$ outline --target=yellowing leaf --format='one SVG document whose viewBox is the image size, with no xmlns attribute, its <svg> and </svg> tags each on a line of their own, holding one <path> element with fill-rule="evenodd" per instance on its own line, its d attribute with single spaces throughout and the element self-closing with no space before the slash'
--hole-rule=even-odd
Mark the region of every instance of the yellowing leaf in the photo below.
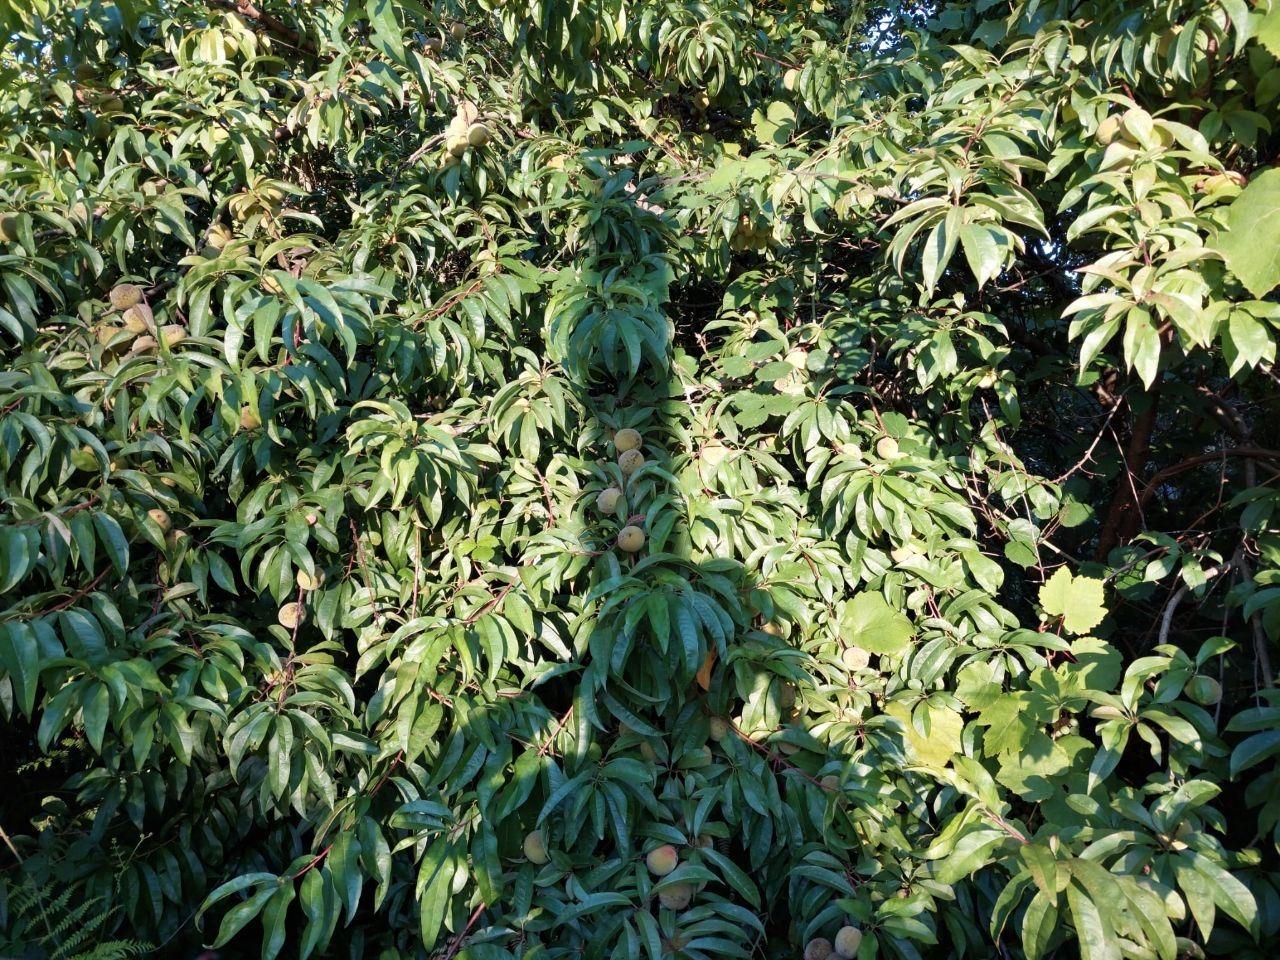
<svg viewBox="0 0 1280 960">
<path fill-rule="evenodd" d="M 865 592 L 847 602 L 841 620 L 841 631 L 844 639 L 869 652 L 879 654 L 896 654 L 905 649 L 913 633 L 912 625 L 904 615 L 890 606 L 879 593 Z"/>
<path fill-rule="evenodd" d="M 906 754 L 912 763 L 939 769 L 947 766 L 953 756 L 961 752 L 961 738 L 964 722 L 960 714 L 948 708 L 923 706 L 916 709 L 926 711 L 929 731 L 927 736 L 920 734 L 913 724 L 910 709 L 902 703 L 890 703 L 884 712 L 902 721 L 905 731 L 903 737 Z"/>
<path fill-rule="evenodd" d="M 1094 628 L 1106 616 L 1103 582 L 1094 578 L 1074 576 L 1063 566 L 1040 588 L 1039 599 L 1046 614 L 1051 618 L 1062 617 L 1064 631 L 1074 634 L 1083 634 Z"/>
</svg>

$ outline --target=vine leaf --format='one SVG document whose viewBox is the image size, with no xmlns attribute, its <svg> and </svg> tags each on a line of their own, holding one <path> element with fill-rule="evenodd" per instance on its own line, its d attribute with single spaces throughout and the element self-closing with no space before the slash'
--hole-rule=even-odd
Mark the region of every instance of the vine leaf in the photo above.
<svg viewBox="0 0 1280 960">
<path fill-rule="evenodd" d="M 1094 628 L 1107 614 L 1102 581 L 1094 578 L 1073 576 L 1066 568 L 1060 568 L 1040 589 L 1039 600 L 1048 617 L 1062 617 L 1063 629 L 1072 634 L 1083 634 Z"/>
<path fill-rule="evenodd" d="M 890 606 L 879 593 L 860 593 L 846 604 L 841 620 L 843 637 L 862 649 L 874 654 L 898 654 L 906 648 L 913 634 L 911 622 L 901 613 Z"/>
</svg>

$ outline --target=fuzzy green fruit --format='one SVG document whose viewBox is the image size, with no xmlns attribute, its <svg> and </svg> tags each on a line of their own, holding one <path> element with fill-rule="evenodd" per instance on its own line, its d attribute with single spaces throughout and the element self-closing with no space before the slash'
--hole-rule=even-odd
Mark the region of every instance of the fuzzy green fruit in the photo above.
<svg viewBox="0 0 1280 960">
<path fill-rule="evenodd" d="M 1105 118 L 1099 125 L 1095 133 L 1095 141 L 1102 146 L 1106 146 L 1113 142 L 1119 132 L 1121 121 L 1119 115 L 1113 115 Z"/>
<path fill-rule="evenodd" d="M 823 937 L 817 937 L 809 942 L 805 947 L 803 955 L 804 960 L 827 960 L 832 955 L 833 951 L 831 941 Z"/>
<path fill-rule="evenodd" d="M 851 925 L 846 925 L 840 929 L 836 935 L 833 946 L 836 954 L 843 960 L 852 960 L 857 954 L 861 944 L 863 936 L 860 929 Z"/>
<path fill-rule="evenodd" d="M 241 429 L 252 431 L 261 427 L 262 421 L 253 406 L 246 405 L 241 408 L 239 422 Z"/>
<path fill-rule="evenodd" d="M 1201 675 L 1197 675 L 1191 679 L 1186 688 L 1190 698 L 1200 705 L 1207 706 L 1216 705 L 1222 699 L 1222 685 L 1214 678 Z"/>
<path fill-rule="evenodd" d="M 844 649 L 841 654 L 841 660 L 845 667 L 851 670 L 859 670 L 868 667 L 870 654 L 868 652 L 858 647 L 851 646 Z"/>
<path fill-rule="evenodd" d="M 154 320 L 151 310 L 146 304 L 139 303 L 130 306 L 124 311 L 122 319 L 124 328 L 133 334 L 141 334 L 154 328 Z"/>
<path fill-rule="evenodd" d="M 650 851 L 646 856 L 646 866 L 653 875 L 660 877 L 666 876 L 676 869 L 680 859 L 676 850 L 671 844 L 665 844 Z"/>
<path fill-rule="evenodd" d="M 289 602 L 280 607 L 277 616 L 278 623 L 287 629 L 292 630 L 297 628 L 305 619 L 305 610 L 299 602 Z"/>
<path fill-rule="evenodd" d="M 673 910 L 682 910 L 689 906 L 693 896 L 693 885 L 689 883 L 677 883 L 658 891 L 659 901 L 663 907 Z"/>
<path fill-rule="evenodd" d="M 306 571 L 302 569 L 298 569 L 295 576 L 295 581 L 298 587 L 305 591 L 312 591 L 318 588 L 323 582 L 324 577 L 322 571 L 317 570 L 314 574 L 310 574 Z"/>
<path fill-rule="evenodd" d="M 459 22 L 455 22 L 450 26 L 449 30 L 451 37 L 455 40 L 460 41 L 466 36 L 466 26 Z"/>
<path fill-rule="evenodd" d="M 890 552 L 891 559 L 896 563 L 901 564 L 917 556 L 918 552 L 913 545 L 908 544 L 892 548 Z"/>
<path fill-rule="evenodd" d="M 608 515 L 615 514 L 620 502 L 625 510 L 626 506 L 622 491 L 616 487 L 608 487 L 598 495 L 596 502 L 597 509 L 602 513 Z"/>
<path fill-rule="evenodd" d="M 542 830 L 536 829 L 526 835 L 523 842 L 523 853 L 530 862 L 536 865 L 544 865 L 550 860 L 546 847 L 545 838 Z"/>
<path fill-rule="evenodd" d="M 16 240 L 20 224 L 20 214 L 10 212 L 8 213 L 0 214 L 0 242 L 8 243 Z"/>
<path fill-rule="evenodd" d="M 121 333 L 121 328 L 110 324 L 98 324 L 91 329 L 96 341 L 100 344 L 105 346 L 113 340 L 117 334 Z"/>
<path fill-rule="evenodd" d="M 643 439 L 640 433 L 636 430 L 632 428 L 624 428 L 616 432 L 614 439 L 614 444 L 617 451 L 621 453 L 631 450 L 639 449 L 643 444 Z"/>
<path fill-rule="evenodd" d="M 167 533 L 171 528 L 172 522 L 171 518 L 167 511 L 160 508 L 154 508 L 147 511 L 148 516 L 162 531 Z"/>
<path fill-rule="evenodd" d="M 625 451 L 619 456 L 618 461 L 619 466 L 624 476 L 629 477 L 639 470 L 645 464 L 645 459 L 642 453 L 637 449 L 630 449 Z"/>
<path fill-rule="evenodd" d="M 795 68 L 790 68 L 783 73 L 783 86 L 786 91 L 794 91 L 798 84 L 801 71 Z"/>
<path fill-rule="evenodd" d="M 113 287 L 109 293 L 109 301 L 114 309 L 124 311 L 140 303 L 143 297 L 143 290 L 138 286 L 131 283 L 120 283 Z"/>
<path fill-rule="evenodd" d="M 876 452 L 879 457 L 886 460 L 894 460 L 898 458 L 900 454 L 899 445 L 895 438 L 886 436 L 879 439 L 876 444 Z"/>
<path fill-rule="evenodd" d="M 728 721 L 721 717 L 711 717 L 709 723 L 711 740 L 718 742 L 723 741 L 730 732 L 731 729 Z"/>
<path fill-rule="evenodd" d="M 623 528 L 618 535 L 616 542 L 618 549 L 628 553 L 635 553 L 643 547 L 646 539 L 643 530 L 636 526 L 630 525 Z"/>
<path fill-rule="evenodd" d="M 474 123 L 467 130 L 466 135 L 466 139 L 469 145 L 476 148 L 483 147 L 490 141 L 491 137 L 490 131 L 486 125 L 482 123 Z"/>
<path fill-rule="evenodd" d="M 160 328 L 158 340 L 163 343 L 166 347 L 171 347 L 185 340 L 188 335 L 186 329 L 180 324 L 167 324 Z"/>
</svg>

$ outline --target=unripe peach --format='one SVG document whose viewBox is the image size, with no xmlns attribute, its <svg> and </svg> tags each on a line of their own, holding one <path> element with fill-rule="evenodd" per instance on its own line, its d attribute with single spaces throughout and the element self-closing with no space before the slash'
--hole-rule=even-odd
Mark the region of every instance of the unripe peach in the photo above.
<svg viewBox="0 0 1280 960">
<path fill-rule="evenodd" d="M 629 477 L 641 468 L 645 464 L 645 459 L 642 453 L 637 449 L 630 449 L 625 451 L 619 456 L 618 461 L 619 466 L 624 476 Z"/>
<path fill-rule="evenodd" d="M 615 448 L 621 453 L 627 451 L 640 448 L 643 444 L 643 439 L 640 433 L 636 430 L 632 428 L 623 428 L 616 433 L 614 439 Z"/>
<path fill-rule="evenodd" d="M 287 629 L 293 630 L 305 620 L 305 611 L 301 604 L 296 602 L 289 602 L 280 607 L 277 617 L 279 624 Z"/>
<path fill-rule="evenodd" d="M 144 332 L 154 328 L 154 321 L 152 312 L 146 304 L 140 303 L 131 306 L 124 311 L 122 319 L 124 328 L 135 334 Z"/>
<path fill-rule="evenodd" d="M 809 942 L 805 947 L 803 955 L 804 960 L 827 960 L 831 956 L 833 951 L 831 942 L 823 937 L 817 937 Z"/>
<path fill-rule="evenodd" d="M 1200 704 L 1206 706 L 1216 705 L 1222 698 L 1222 688 L 1220 683 L 1212 677 L 1197 675 L 1187 685 L 1187 692 L 1191 699 Z"/>
<path fill-rule="evenodd" d="M 602 513 L 607 515 L 616 513 L 620 501 L 625 509 L 625 502 L 622 491 L 616 487 L 611 486 L 602 491 L 598 496 L 596 501 L 597 509 Z"/>
<path fill-rule="evenodd" d="M 171 528 L 172 521 L 170 515 L 164 510 L 160 508 L 153 508 L 147 511 L 148 517 L 159 526 L 162 531 L 167 533 Z"/>
<path fill-rule="evenodd" d="M 240 427 L 245 430 L 255 430 L 261 427 L 262 423 L 255 409 L 252 406 L 246 405 L 241 408 L 239 419 Z"/>
<path fill-rule="evenodd" d="M 730 726 L 727 720 L 721 717 L 712 717 L 709 722 L 710 730 L 710 737 L 713 741 L 718 742 L 723 741 L 730 731 Z"/>
<path fill-rule="evenodd" d="M 302 569 L 298 569 L 295 576 L 295 582 L 303 591 L 312 591 L 318 588 L 323 582 L 324 577 L 322 571 L 316 570 L 313 575 Z"/>
<path fill-rule="evenodd" d="M 466 36 L 466 26 L 459 22 L 455 22 L 450 26 L 449 30 L 451 37 L 455 40 L 460 41 Z"/>
<path fill-rule="evenodd" d="M 488 127 L 482 123 L 474 123 L 467 129 L 466 136 L 467 141 L 471 147 L 479 148 L 485 146 L 490 140 L 491 136 Z"/>
<path fill-rule="evenodd" d="M 142 289 L 137 285 L 130 283 L 120 283 L 113 287 L 109 294 L 109 300 L 113 308 L 122 311 L 141 303 L 143 294 Z"/>
<path fill-rule="evenodd" d="M 628 525 L 622 529 L 618 535 L 616 543 L 618 548 L 625 552 L 634 553 L 642 549 L 645 543 L 645 534 L 638 526 Z"/>
<path fill-rule="evenodd" d="M 860 929 L 851 925 L 846 925 L 839 930 L 834 941 L 834 949 L 837 955 L 844 960 L 852 960 L 857 954 L 861 944 L 863 936 Z"/>
<path fill-rule="evenodd" d="M 171 347 L 183 341 L 187 338 L 187 330 L 180 324 L 174 324 L 167 324 L 160 328 L 158 339 L 167 347 Z"/>
<path fill-rule="evenodd" d="M 841 654 L 841 660 L 845 667 L 851 670 L 858 670 L 867 667 L 869 663 L 869 653 L 859 647 L 851 646 L 844 649 Z"/>
<path fill-rule="evenodd" d="M 658 891 L 659 901 L 663 907 L 673 910 L 683 910 L 690 904 L 693 894 L 693 886 L 689 883 L 677 883 Z"/>
<path fill-rule="evenodd" d="M 526 835 L 523 842 L 523 851 L 526 858 L 536 865 L 545 865 L 549 860 L 549 855 L 546 848 L 545 837 L 542 830 L 536 829 Z"/>
<path fill-rule="evenodd" d="M 877 441 L 876 448 L 877 455 L 883 459 L 888 460 L 893 460 L 898 458 L 900 454 L 898 442 L 892 437 L 884 436 Z"/>
<path fill-rule="evenodd" d="M 646 856 L 646 865 L 652 874 L 659 877 L 666 876 L 676 869 L 679 862 L 678 854 L 675 848 L 669 844 L 665 844 L 650 851 Z"/>
<path fill-rule="evenodd" d="M 1105 118 L 1099 125 L 1095 133 L 1095 140 L 1099 145 L 1106 146 L 1114 141 L 1120 129 L 1120 118 L 1117 114 Z"/>
</svg>

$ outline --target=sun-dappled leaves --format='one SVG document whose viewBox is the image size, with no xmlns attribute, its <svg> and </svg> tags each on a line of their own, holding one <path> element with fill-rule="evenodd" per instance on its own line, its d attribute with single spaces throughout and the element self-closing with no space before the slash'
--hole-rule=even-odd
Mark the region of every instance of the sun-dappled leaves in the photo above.
<svg viewBox="0 0 1280 960">
<path fill-rule="evenodd" d="M 1280 934 L 1280 710 L 1273 667 L 1280 627 L 1275 124 L 1280 106 L 1280 13 L 1242 0 L 861 2 L 255 0 L 72 0 L 0 5 L 0 667 L 1 770 L 0 954 L 32 957 L 157 953 L 438 960 L 791 958 L 853 943 L 858 960 L 1267 957 Z"/>
</svg>

